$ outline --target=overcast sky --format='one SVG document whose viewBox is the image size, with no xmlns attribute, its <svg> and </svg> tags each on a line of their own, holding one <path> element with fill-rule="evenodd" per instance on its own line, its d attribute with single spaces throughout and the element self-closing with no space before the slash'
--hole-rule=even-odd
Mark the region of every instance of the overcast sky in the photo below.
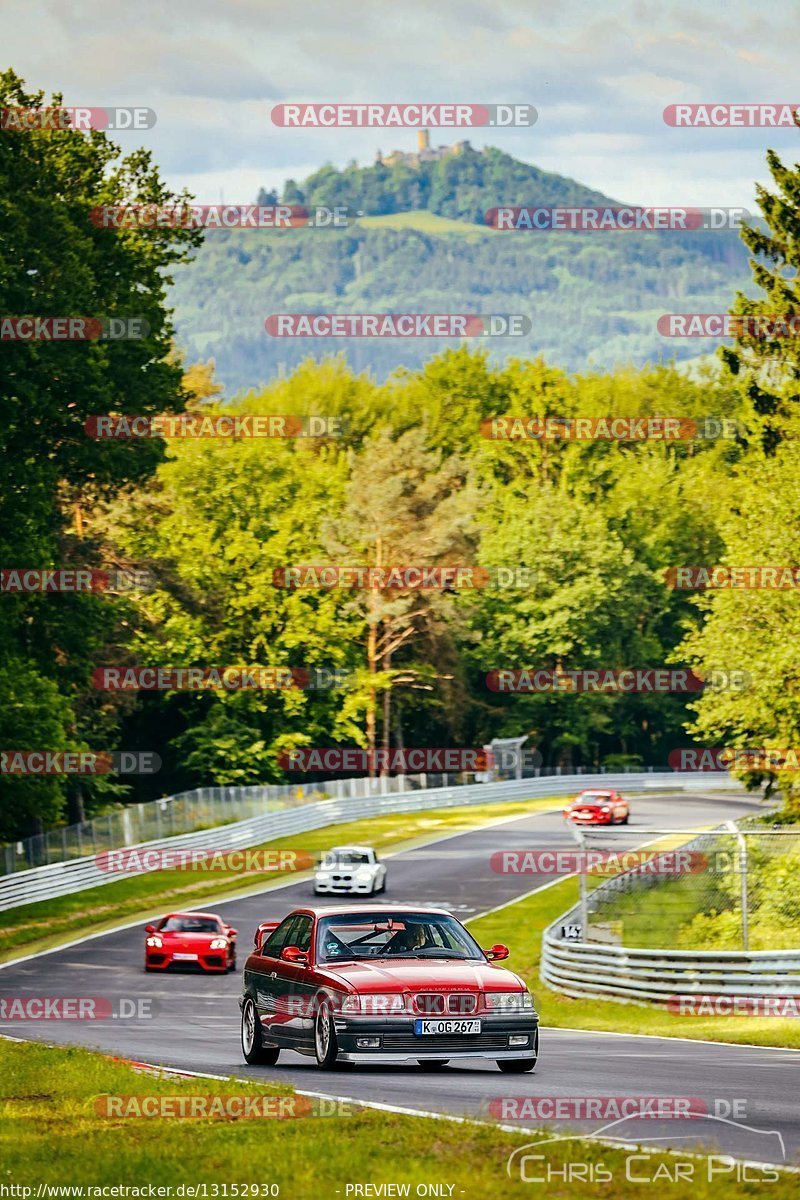
<svg viewBox="0 0 800 1200">
<path fill-rule="evenodd" d="M 372 163 L 376 147 L 412 149 L 415 130 L 293 130 L 274 127 L 270 110 L 279 101 L 525 102 L 536 106 L 540 118 L 533 128 L 510 131 L 431 131 L 434 144 L 467 136 L 477 148 L 488 143 L 551 171 L 570 176 L 617 198 L 642 203 L 753 206 L 753 180 L 765 181 L 764 154 L 769 145 L 792 163 L 800 159 L 800 130 L 678 129 L 665 126 L 661 111 L 670 102 L 800 102 L 797 66 L 800 3 L 765 7 L 734 0 L 672 5 L 620 0 L 602 2 L 521 0 L 306 0 L 294 4 L 264 0 L 144 0 L 132 4 L 98 5 L 95 0 L 0 0 L 3 59 L 34 87 L 63 91 L 66 104 L 150 106 L 159 117 L 150 131 L 115 135 L 125 150 L 139 143 L 151 148 L 170 186 L 188 187 L 200 202 L 252 202 L 260 185 L 279 186 L 288 175 L 299 179 L 326 161 Z"/>
</svg>

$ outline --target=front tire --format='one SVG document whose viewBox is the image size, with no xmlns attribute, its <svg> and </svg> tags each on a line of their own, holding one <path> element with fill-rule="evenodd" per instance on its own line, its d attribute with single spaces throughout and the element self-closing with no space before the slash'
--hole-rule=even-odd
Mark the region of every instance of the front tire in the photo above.
<svg viewBox="0 0 800 1200">
<path fill-rule="evenodd" d="M 314 1047 L 316 1060 L 319 1067 L 324 1070 L 330 1070 L 335 1067 L 338 1054 L 338 1044 L 335 1030 L 333 1012 L 329 1001 L 323 997 L 318 1004 L 314 1024 Z"/>
<path fill-rule="evenodd" d="M 247 997 L 242 1008 L 241 1031 L 241 1038 L 242 1050 L 245 1061 L 250 1065 L 273 1065 L 277 1063 L 280 1051 L 278 1047 L 267 1047 L 262 1044 L 263 1029 L 252 999 Z"/>
<path fill-rule="evenodd" d="M 501 1072 L 513 1074 L 517 1074 L 529 1072 L 534 1069 L 537 1059 L 512 1060 L 498 1060 L 497 1065 Z"/>
</svg>

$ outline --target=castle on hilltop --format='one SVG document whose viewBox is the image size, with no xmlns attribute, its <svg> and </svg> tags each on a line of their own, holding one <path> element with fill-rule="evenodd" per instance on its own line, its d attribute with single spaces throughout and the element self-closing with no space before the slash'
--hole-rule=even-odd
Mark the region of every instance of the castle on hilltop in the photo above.
<svg viewBox="0 0 800 1200">
<path fill-rule="evenodd" d="M 424 162 L 432 162 L 463 153 L 466 149 L 471 149 L 470 144 L 467 140 L 457 142 L 450 146 L 442 145 L 436 148 L 431 147 L 428 129 L 418 129 L 417 134 L 417 152 L 407 152 L 395 150 L 384 157 L 379 149 L 376 153 L 376 163 L 390 167 L 401 165 L 417 168 Z"/>
</svg>

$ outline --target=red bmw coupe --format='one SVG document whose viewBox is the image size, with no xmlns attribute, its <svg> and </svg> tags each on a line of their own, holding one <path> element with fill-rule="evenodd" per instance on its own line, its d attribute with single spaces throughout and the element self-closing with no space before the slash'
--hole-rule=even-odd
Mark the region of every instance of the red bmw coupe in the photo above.
<svg viewBox="0 0 800 1200">
<path fill-rule="evenodd" d="M 502 1071 L 514 1073 L 532 1071 L 538 1056 L 538 1018 L 531 994 L 520 977 L 496 963 L 508 957 L 508 947 L 497 945 L 484 952 L 454 916 L 442 909 L 405 907 L 350 907 L 339 905 L 296 909 L 280 922 L 263 922 L 256 934 L 256 944 L 244 967 L 241 1033 L 243 1056 L 249 1064 L 275 1065 L 283 1048 L 315 1057 L 320 1068 L 330 1069 L 338 1062 L 405 1062 L 413 1059 L 430 1068 L 444 1067 L 450 1059 L 482 1057 L 495 1060 Z"/>
<path fill-rule="evenodd" d="M 196 967 L 209 972 L 233 971 L 236 966 L 236 930 L 230 927 L 216 914 L 190 912 L 169 914 L 156 923 L 145 926 L 145 971 L 166 970 L 173 966 Z"/>
</svg>

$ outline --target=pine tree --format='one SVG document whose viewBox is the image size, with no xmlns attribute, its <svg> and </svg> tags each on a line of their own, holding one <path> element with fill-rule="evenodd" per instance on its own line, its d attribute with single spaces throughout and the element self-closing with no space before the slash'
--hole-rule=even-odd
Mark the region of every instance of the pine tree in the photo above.
<svg viewBox="0 0 800 1200">
<path fill-rule="evenodd" d="M 766 160 L 778 191 L 772 192 L 757 183 L 757 200 L 766 228 L 743 224 L 741 236 L 753 256 L 750 261 L 754 281 L 765 295 L 761 298 L 751 299 L 738 292 L 732 312 L 741 316 L 779 318 L 800 317 L 800 291 L 797 272 L 800 265 L 800 163 L 788 168 L 771 149 Z M 735 347 L 724 347 L 721 353 L 728 370 L 738 378 L 753 418 L 747 422 L 748 440 L 759 441 L 765 453 L 771 455 L 785 435 L 785 425 L 800 394 L 800 343 L 795 336 L 773 329 L 759 330 L 748 322 L 736 338 Z"/>
</svg>

